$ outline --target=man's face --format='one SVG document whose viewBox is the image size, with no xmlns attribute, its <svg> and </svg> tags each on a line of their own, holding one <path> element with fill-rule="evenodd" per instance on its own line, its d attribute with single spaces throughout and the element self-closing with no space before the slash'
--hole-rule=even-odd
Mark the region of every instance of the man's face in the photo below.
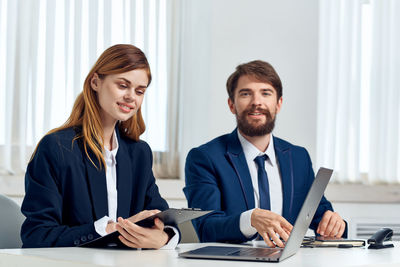
<svg viewBox="0 0 400 267">
<path fill-rule="evenodd" d="M 265 136 L 273 131 L 276 115 L 280 110 L 282 103 L 282 97 L 278 99 L 276 90 L 268 83 L 258 81 L 255 77 L 246 75 L 240 77 L 234 95 L 234 103 L 228 98 L 228 102 L 231 112 L 236 115 L 237 123 L 238 128 L 242 134 L 252 137 L 255 136 Z"/>
</svg>

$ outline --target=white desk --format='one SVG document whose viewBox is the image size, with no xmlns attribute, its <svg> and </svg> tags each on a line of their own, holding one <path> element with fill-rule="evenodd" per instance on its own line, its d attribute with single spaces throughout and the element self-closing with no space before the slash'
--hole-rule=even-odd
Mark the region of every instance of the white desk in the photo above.
<svg viewBox="0 0 400 267">
<path fill-rule="evenodd" d="M 109 266 L 119 266 L 140 267 L 149 266 L 176 267 L 209 267 L 213 266 L 228 267 L 268 264 L 267 263 L 232 261 L 210 260 L 199 260 L 179 258 L 177 253 L 208 245 L 216 245 L 216 243 L 204 243 L 202 244 L 180 244 L 176 250 L 144 250 L 140 251 L 128 250 L 95 249 L 85 248 L 54 248 L 32 249 L 4 249 L 0 250 L 0 266 L 9 267 L 17 266 L 22 267 L 53 267 L 76 266 L 80 267 Z M 382 250 L 369 250 L 365 248 L 352 248 L 348 249 L 328 248 L 302 248 L 293 256 L 279 263 L 279 266 L 322 266 L 326 267 L 351 266 L 400 266 L 400 242 L 393 242 L 396 247 Z"/>
</svg>

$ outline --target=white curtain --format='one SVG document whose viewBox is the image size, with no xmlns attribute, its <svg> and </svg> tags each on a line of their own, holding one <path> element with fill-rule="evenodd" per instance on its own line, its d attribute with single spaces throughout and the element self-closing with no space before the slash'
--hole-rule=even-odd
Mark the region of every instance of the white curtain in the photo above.
<svg viewBox="0 0 400 267">
<path fill-rule="evenodd" d="M 398 29 L 400 12 L 398 0 L 336 0 L 320 0 L 319 61 L 317 141 L 317 166 L 324 166 L 333 168 L 336 172 L 334 179 L 339 182 L 388 183 L 400 183 L 400 107 L 400 82 L 399 78 L 400 60 L 398 49 L 400 47 Z"/>
<path fill-rule="evenodd" d="M 47 131 L 63 124 L 69 115 L 76 96 L 82 89 L 83 80 L 98 57 L 109 46 L 119 43 L 131 43 L 142 49 L 148 57 L 153 76 L 153 81 L 146 94 L 142 108 L 147 130 L 142 137 L 153 149 L 158 172 L 162 176 L 178 177 L 179 170 L 170 168 L 165 176 L 163 167 L 170 156 L 169 149 L 176 150 L 179 144 L 170 143 L 169 135 L 174 134 L 177 128 L 176 115 L 179 111 L 179 90 L 175 87 L 171 89 L 173 97 L 170 96 L 170 86 L 175 84 L 171 82 L 172 72 L 169 65 L 172 59 L 167 56 L 172 40 L 167 35 L 169 28 L 167 12 L 172 12 L 175 1 L 157 0 L 23 0 L 0 0 L 0 175 L 23 174 L 32 151 L 40 139 Z M 178 160 L 178 156 L 174 155 L 174 160 Z"/>
<path fill-rule="evenodd" d="M 400 1 L 396 0 L 373 0 L 372 5 L 373 24 L 372 39 L 371 86 L 370 97 L 371 106 L 370 115 L 371 120 L 370 125 L 370 136 L 369 177 L 370 181 L 375 182 L 385 181 L 391 183 L 400 182 Z"/>
<path fill-rule="evenodd" d="M 182 76 L 183 72 L 181 63 L 183 47 L 182 46 L 182 35 L 185 17 L 184 18 L 185 0 L 168 0 L 167 11 L 167 50 L 168 88 L 167 103 L 165 143 L 167 147 L 162 151 L 157 151 L 153 152 L 154 158 L 154 163 L 153 167 L 154 175 L 159 178 L 178 178 L 180 175 L 180 161 L 181 149 L 182 127 Z"/>
</svg>

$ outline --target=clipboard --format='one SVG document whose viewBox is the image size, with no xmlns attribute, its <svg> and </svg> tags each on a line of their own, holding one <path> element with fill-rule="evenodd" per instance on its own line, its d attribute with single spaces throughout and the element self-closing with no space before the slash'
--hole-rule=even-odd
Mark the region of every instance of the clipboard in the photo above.
<svg viewBox="0 0 400 267">
<path fill-rule="evenodd" d="M 154 224 L 154 219 L 157 218 L 164 222 L 165 225 L 176 225 L 181 223 L 187 221 L 200 217 L 207 214 L 212 211 L 204 211 L 200 209 L 192 208 L 187 208 L 179 209 L 171 208 L 153 215 L 135 223 L 137 225 L 148 228 L 152 227 Z M 107 235 L 98 238 L 86 243 L 79 245 L 79 247 L 105 248 L 129 248 L 121 242 L 118 237 L 120 234 L 117 230 Z"/>
</svg>

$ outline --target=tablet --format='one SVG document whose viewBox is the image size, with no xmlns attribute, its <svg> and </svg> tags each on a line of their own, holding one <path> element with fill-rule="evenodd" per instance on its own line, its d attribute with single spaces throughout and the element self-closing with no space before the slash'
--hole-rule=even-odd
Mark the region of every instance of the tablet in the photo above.
<svg viewBox="0 0 400 267">
<path fill-rule="evenodd" d="M 176 225 L 202 216 L 207 214 L 212 211 L 203 211 L 199 209 L 191 208 L 187 208 L 179 209 L 171 208 L 164 211 L 158 213 L 135 223 L 140 226 L 149 228 L 154 225 L 154 219 L 158 218 L 163 221 L 165 225 Z M 103 248 L 107 247 L 120 248 L 128 248 L 119 240 L 118 236 L 120 235 L 118 231 L 114 232 L 86 243 L 79 246 L 84 247 Z"/>
</svg>

